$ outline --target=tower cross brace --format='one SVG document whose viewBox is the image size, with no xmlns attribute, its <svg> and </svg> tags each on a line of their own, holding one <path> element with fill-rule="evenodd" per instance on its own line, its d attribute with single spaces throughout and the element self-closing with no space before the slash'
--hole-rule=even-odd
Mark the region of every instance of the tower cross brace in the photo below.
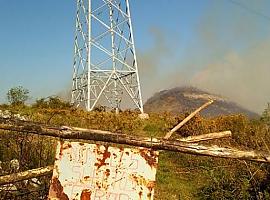
<svg viewBox="0 0 270 200">
<path fill-rule="evenodd" d="M 129 0 L 77 0 L 76 25 L 74 51 L 73 76 L 72 93 L 71 102 L 78 107 L 80 106 L 84 108 L 88 111 L 92 111 L 98 104 L 102 104 L 107 105 L 117 110 L 121 107 L 122 100 L 129 98 L 135 107 L 139 109 L 143 114 L 143 107 L 137 61 L 130 13 Z"/>
</svg>

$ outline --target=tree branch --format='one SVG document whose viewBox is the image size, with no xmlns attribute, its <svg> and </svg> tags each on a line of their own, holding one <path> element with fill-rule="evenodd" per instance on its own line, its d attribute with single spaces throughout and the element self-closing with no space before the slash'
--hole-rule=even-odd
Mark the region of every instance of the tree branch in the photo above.
<svg viewBox="0 0 270 200">
<path fill-rule="evenodd" d="M 215 101 L 211 100 L 210 101 L 206 103 L 193 112 L 187 117 L 176 126 L 170 131 L 165 135 L 164 139 L 169 139 L 173 133 L 179 129 L 184 125 L 198 113 L 205 108 L 210 105 Z"/>
<path fill-rule="evenodd" d="M 231 131 L 224 131 L 222 132 L 212 133 L 200 135 L 194 136 L 184 137 L 186 138 L 177 139 L 177 141 L 191 143 L 193 143 L 197 142 L 210 140 L 223 138 L 226 137 L 231 137 L 232 135 Z"/>
<path fill-rule="evenodd" d="M 17 182 L 34 178 L 51 174 L 53 170 L 54 166 L 46 166 L 48 167 L 44 167 L 36 169 L 29 170 L 22 172 L 12 174 L 3 176 L 0 176 L 0 186 L 12 183 Z"/>
<path fill-rule="evenodd" d="M 60 138 L 63 139 L 77 139 L 97 141 L 108 142 L 118 144 L 122 144 L 134 146 L 141 147 L 151 148 L 155 150 L 166 150 L 170 151 L 186 153 L 196 155 L 218 157 L 226 158 L 239 159 L 260 162 L 270 163 L 270 155 L 266 153 L 262 152 L 248 151 L 244 151 L 232 148 L 224 148 L 216 146 L 206 146 L 194 144 L 189 144 L 185 142 L 174 141 L 170 140 L 166 140 L 155 138 L 147 138 L 114 133 L 107 131 L 96 130 L 71 127 L 48 127 L 43 125 L 26 122 L 18 121 L 5 120 L 0 118 L 0 129 L 5 130 L 12 131 L 16 131 L 29 134 L 29 133 Z"/>
</svg>

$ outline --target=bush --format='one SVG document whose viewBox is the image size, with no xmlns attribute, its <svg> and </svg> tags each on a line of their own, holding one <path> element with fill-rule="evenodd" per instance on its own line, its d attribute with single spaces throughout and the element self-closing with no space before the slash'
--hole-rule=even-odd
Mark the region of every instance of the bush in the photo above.
<svg viewBox="0 0 270 200">
<path fill-rule="evenodd" d="M 73 106 L 69 103 L 62 100 L 58 97 L 54 97 L 50 96 L 52 97 L 38 99 L 33 105 L 34 108 L 57 109 L 68 109 L 72 107 Z"/>
</svg>

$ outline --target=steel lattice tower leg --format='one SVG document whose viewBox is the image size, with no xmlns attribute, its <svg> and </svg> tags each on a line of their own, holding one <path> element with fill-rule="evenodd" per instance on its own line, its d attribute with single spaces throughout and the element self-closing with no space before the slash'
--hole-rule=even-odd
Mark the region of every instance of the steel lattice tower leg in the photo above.
<svg viewBox="0 0 270 200">
<path fill-rule="evenodd" d="M 143 113 L 143 108 L 141 91 L 137 63 L 132 27 L 129 4 L 129 0 L 77 0 L 75 43 L 73 72 L 72 103 L 77 106 L 81 106 L 90 112 L 96 106 L 98 102 L 105 102 L 113 108 L 119 109 L 123 98 L 127 96 L 131 99 L 135 106 Z"/>
</svg>

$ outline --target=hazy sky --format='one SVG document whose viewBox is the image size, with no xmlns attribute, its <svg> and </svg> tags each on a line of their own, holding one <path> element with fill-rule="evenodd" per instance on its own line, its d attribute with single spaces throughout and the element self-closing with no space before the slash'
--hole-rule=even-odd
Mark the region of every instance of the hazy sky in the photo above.
<svg viewBox="0 0 270 200">
<path fill-rule="evenodd" d="M 141 76 L 144 101 L 156 91 L 176 86 L 192 85 L 229 98 L 254 111 L 261 112 L 270 100 L 270 13 L 270 0 L 130 0 L 136 46 L 138 53 L 139 72 Z M 69 90 L 71 86 L 76 0 L 0 0 L 0 101 L 4 103 L 7 90 L 14 86 L 21 85 L 29 89 L 33 98 L 43 97 Z"/>
</svg>

